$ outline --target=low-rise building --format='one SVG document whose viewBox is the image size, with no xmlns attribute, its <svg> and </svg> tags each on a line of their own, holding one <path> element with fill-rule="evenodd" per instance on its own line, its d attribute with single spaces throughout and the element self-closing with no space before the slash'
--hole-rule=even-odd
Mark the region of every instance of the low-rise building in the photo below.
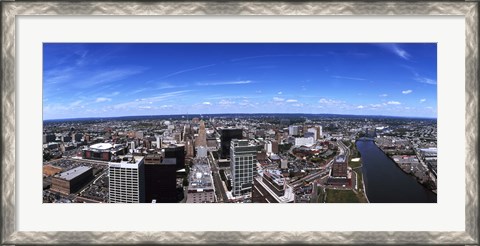
<svg viewBox="0 0 480 246">
<path fill-rule="evenodd" d="M 57 192 L 67 195 L 77 192 L 81 188 L 93 179 L 94 177 L 92 168 L 87 166 L 80 166 L 67 171 L 63 172 L 52 177 L 52 181 L 51 190 Z"/>
</svg>

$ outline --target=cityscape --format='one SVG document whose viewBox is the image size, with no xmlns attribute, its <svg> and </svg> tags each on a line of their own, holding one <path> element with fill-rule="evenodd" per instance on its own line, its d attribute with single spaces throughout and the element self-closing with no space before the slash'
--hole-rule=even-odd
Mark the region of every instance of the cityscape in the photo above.
<svg viewBox="0 0 480 246">
<path fill-rule="evenodd" d="M 437 203 L 436 44 L 424 43 L 393 44 L 265 43 L 159 43 L 155 44 L 45 43 L 43 49 L 43 203 Z"/>
</svg>

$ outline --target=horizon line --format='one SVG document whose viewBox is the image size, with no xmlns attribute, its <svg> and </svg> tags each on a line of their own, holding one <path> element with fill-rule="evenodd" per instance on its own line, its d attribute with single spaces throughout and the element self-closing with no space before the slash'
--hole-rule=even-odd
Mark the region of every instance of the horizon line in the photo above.
<svg viewBox="0 0 480 246">
<path fill-rule="evenodd" d="M 46 119 L 42 119 L 43 122 L 48 121 L 74 120 L 85 119 L 101 119 L 110 118 L 114 119 L 114 118 L 137 117 L 144 117 L 167 116 L 176 116 L 197 115 L 288 115 L 292 115 L 296 114 L 301 115 L 324 115 L 347 116 L 354 116 L 377 117 L 387 117 L 404 118 L 427 119 L 433 119 L 438 120 L 438 117 L 434 117 L 412 116 L 406 116 L 384 115 L 367 115 L 347 114 L 325 113 L 207 113 L 209 114 L 194 113 L 192 114 L 189 113 L 185 114 L 166 114 L 144 115 L 130 115 L 116 116 L 94 117 L 96 116 L 90 117 L 76 117 L 66 118 Z"/>
</svg>

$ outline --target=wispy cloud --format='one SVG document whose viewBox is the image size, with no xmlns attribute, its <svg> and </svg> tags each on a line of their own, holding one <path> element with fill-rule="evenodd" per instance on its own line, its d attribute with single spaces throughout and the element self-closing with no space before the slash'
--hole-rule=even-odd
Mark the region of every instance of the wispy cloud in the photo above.
<svg viewBox="0 0 480 246">
<path fill-rule="evenodd" d="M 277 54 L 275 55 L 264 55 L 254 56 L 244 57 L 234 58 L 229 61 L 234 62 L 240 61 L 254 59 L 268 58 L 281 57 L 321 57 L 325 55 L 321 54 Z"/>
<path fill-rule="evenodd" d="M 184 87 L 188 86 L 184 84 L 178 85 L 180 84 L 173 84 L 166 82 L 161 82 L 156 84 L 158 85 L 154 88 L 157 89 L 167 89 L 178 88 Z"/>
<path fill-rule="evenodd" d="M 104 97 L 100 97 L 95 100 L 96 103 L 102 102 L 113 101 L 111 100 L 113 99 Z"/>
<path fill-rule="evenodd" d="M 414 79 L 419 82 L 422 83 L 434 85 L 438 84 L 437 83 L 437 81 L 426 77 L 424 77 L 417 75 Z"/>
<path fill-rule="evenodd" d="M 189 72 L 193 71 L 207 68 L 215 66 L 217 64 L 211 64 L 207 65 L 204 65 L 191 68 L 180 70 L 166 75 L 160 78 L 161 79 L 163 79 L 178 75 Z"/>
<path fill-rule="evenodd" d="M 387 104 L 392 105 L 400 105 L 401 103 L 397 101 L 390 101 L 388 102 L 387 103 Z"/>
<path fill-rule="evenodd" d="M 278 102 L 282 102 L 286 100 L 283 98 L 277 97 L 273 97 L 273 101 Z"/>
<path fill-rule="evenodd" d="M 140 98 L 133 101 L 117 104 L 113 106 L 116 109 L 123 109 L 134 108 L 139 106 L 152 104 L 158 102 L 167 100 L 176 97 L 178 97 L 187 93 L 191 91 L 192 90 L 181 90 L 183 91 L 178 91 L 163 93 L 152 97 Z"/>
<path fill-rule="evenodd" d="M 337 100 L 336 100 L 324 98 L 321 98 L 318 102 L 321 104 L 331 105 L 334 104 L 340 104 L 345 102 Z"/>
<path fill-rule="evenodd" d="M 411 71 L 414 76 L 414 78 L 413 79 L 418 82 L 426 84 L 435 85 L 437 84 L 437 81 L 433 79 L 420 75 L 413 67 L 404 65 L 401 67 L 403 67 Z"/>
<path fill-rule="evenodd" d="M 360 105 L 356 107 L 358 108 L 356 109 L 361 109 L 366 108 L 362 105 Z"/>
<path fill-rule="evenodd" d="M 229 100 L 223 99 L 219 101 L 218 104 L 221 105 L 225 106 L 230 105 L 236 104 L 234 103 L 236 102 Z"/>
<path fill-rule="evenodd" d="M 218 82 L 200 82 L 196 83 L 196 85 L 201 86 L 210 86 L 227 85 L 234 85 L 249 84 L 253 82 L 250 80 L 243 80 L 241 81 L 236 81 Z"/>
<path fill-rule="evenodd" d="M 367 80 L 367 79 L 355 77 L 340 76 L 334 75 L 336 76 L 330 76 L 333 78 L 340 79 L 355 80 L 359 81 L 363 81 Z"/>
<path fill-rule="evenodd" d="M 201 104 L 206 105 L 212 105 L 212 103 L 210 102 L 204 102 Z"/>
<path fill-rule="evenodd" d="M 110 70 L 105 70 L 94 73 L 89 75 L 87 79 L 82 80 L 74 84 L 78 87 L 82 88 L 86 88 L 96 86 L 102 84 L 114 82 L 122 80 L 134 75 L 139 74 L 145 71 L 147 69 L 144 67 L 126 67 L 124 68 L 118 68 Z"/>
<path fill-rule="evenodd" d="M 83 102 L 83 100 L 77 100 L 67 105 L 70 107 L 76 107 L 82 104 Z"/>
<path fill-rule="evenodd" d="M 426 102 L 426 99 L 424 98 L 422 99 L 420 99 L 420 103 L 422 103 Z"/>
<path fill-rule="evenodd" d="M 412 90 L 406 90 L 402 91 L 402 94 L 409 94 L 413 92 Z"/>
<path fill-rule="evenodd" d="M 386 48 L 393 53 L 399 57 L 405 60 L 410 60 L 411 56 L 408 52 L 401 48 L 400 48 L 398 44 L 383 44 L 382 46 Z"/>
<path fill-rule="evenodd" d="M 378 96 L 383 97 L 387 97 L 389 95 L 387 94 L 381 94 Z"/>
<path fill-rule="evenodd" d="M 288 103 L 294 103 L 299 101 L 295 99 L 294 99 L 289 99 L 285 101 Z"/>
</svg>

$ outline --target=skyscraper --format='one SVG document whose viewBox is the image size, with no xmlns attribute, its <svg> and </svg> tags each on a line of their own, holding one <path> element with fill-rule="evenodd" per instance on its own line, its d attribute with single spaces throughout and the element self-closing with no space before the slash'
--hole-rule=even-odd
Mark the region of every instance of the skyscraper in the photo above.
<svg viewBox="0 0 480 246">
<path fill-rule="evenodd" d="M 195 147 L 197 148 L 200 147 L 207 147 L 206 132 L 205 125 L 203 120 L 201 120 L 200 123 L 197 139 L 196 137 Z"/>
<path fill-rule="evenodd" d="M 164 149 L 165 153 L 165 158 L 175 158 L 176 160 L 176 169 L 179 170 L 185 168 L 185 145 L 181 144 L 176 144 L 178 145 L 171 145 L 168 147 Z"/>
<path fill-rule="evenodd" d="M 150 154 L 145 157 L 145 192 L 146 202 L 149 203 L 154 200 L 158 203 L 172 203 L 177 202 L 176 183 L 176 158 L 162 158 L 161 155 L 155 154 Z"/>
<path fill-rule="evenodd" d="M 221 135 L 220 140 L 221 138 L 221 157 L 222 159 L 226 159 L 230 157 L 230 150 L 231 140 L 234 139 L 242 139 L 243 137 L 243 130 L 238 128 L 222 128 L 220 131 Z"/>
<path fill-rule="evenodd" d="M 248 140 L 239 140 L 235 139 L 231 141 L 230 152 L 230 165 L 232 177 L 232 196 L 239 196 L 251 191 L 253 183 L 253 177 L 256 170 L 256 158 L 257 150 L 256 146 L 249 146 Z"/>
<path fill-rule="evenodd" d="M 144 166 L 144 157 L 138 156 L 130 156 L 128 157 L 120 157 L 120 162 L 109 162 L 109 203 L 141 203 L 145 202 Z"/>
</svg>

